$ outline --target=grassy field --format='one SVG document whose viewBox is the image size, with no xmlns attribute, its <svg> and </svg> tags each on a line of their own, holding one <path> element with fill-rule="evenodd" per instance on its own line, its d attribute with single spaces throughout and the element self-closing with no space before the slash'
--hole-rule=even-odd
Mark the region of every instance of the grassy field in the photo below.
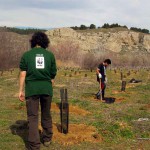
<svg viewBox="0 0 150 150">
<path fill-rule="evenodd" d="M 106 92 L 106 97 L 111 97 L 115 98 L 115 101 L 111 103 L 106 103 L 95 99 L 95 94 L 98 90 L 98 86 L 96 79 L 95 71 L 92 72 L 88 70 L 58 70 L 58 74 L 56 78 L 54 89 L 53 106 L 60 102 L 60 88 L 68 88 L 68 99 L 70 107 L 69 124 L 69 135 L 63 135 L 55 129 L 54 130 L 54 138 L 50 148 L 45 148 L 41 143 L 41 150 L 51 149 L 56 150 L 131 150 L 148 150 L 150 143 L 150 71 L 145 69 L 135 72 L 135 70 L 130 70 L 131 75 L 127 76 L 128 70 L 123 70 L 124 78 L 127 82 L 126 92 L 120 92 L 121 87 L 120 70 L 115 73 L 114 70 L 107 70 L 108 81 Z M 17 125 L 16 121 L 23 120 L 27 120 L 26 115 L 25 103 L 21 103 L 18 99 L 18 75 L 19 71 L 16 69 L 12 74 L 9 72 L 4 72 L 3 76 L 0 77 L 0 144 L 0 150 L 24 150 L 27 137 L 27 128 Z M 60 117 L 59 110 L 55 110 L 52 106 L 52 116 L 54 125 L 54 129 L 57 124 L 60 124 Z M 140 79 L 143 81 L 139 83 L 128 83 L 131 78 Z M 86 73 L 88 77 L 84 77 Z"/>
</svg>

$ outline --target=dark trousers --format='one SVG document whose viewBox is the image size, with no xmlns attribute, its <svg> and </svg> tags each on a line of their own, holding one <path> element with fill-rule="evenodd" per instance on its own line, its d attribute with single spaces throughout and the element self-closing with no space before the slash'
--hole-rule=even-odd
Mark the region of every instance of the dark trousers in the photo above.
<svg viewBox="0 0 150 150">
<path fill-rule="evenodd" d="M 102 89 L 102 99 L 104 99 L 105 95 L 106 84 L 104 83 L 103 82 L 104 86 Z"/>
<path fill-rule="evenodd" d="M 105 82 L 101 82 L 101 86 L 102 91 L 100 93 L 100 89 L 96 95 L 99 100 L 100 96 L 99 98 L 100 94 L 102 94 L 102 99 L 104 99 L 105 95 L 106 83 Z M 100 84 L 100 82 L 98 83 Z M 100 85 L 99 85 L 99 86 L 100 86 Z"/>
<path fill-rule="evenodd" d="M 29 150 L 39 150 L 40 148 L 40 138 L 38 128 L 38 117 L 39 103 L 40 101 L 41 111 L 41 124 L 43 129 L 43 133 L 42 137 L 44 142 L 50 141 L 52 137 L 52 120 L 50 112 L 51 106 L 52 97 L 48 95 L 38 95 L 34 96 L 28 97 L 26 99 L 27 115 L 29 124 L 29 129 L 28 140 Z"/>
</svg>

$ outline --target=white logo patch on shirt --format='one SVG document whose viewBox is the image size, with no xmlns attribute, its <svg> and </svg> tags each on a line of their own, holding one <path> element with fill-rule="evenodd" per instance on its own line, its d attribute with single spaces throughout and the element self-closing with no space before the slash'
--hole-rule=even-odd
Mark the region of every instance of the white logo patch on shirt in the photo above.
<svg viewBox="0 0 150 150">
<path fill-rule="evenodd" d="M 36 61 L 35 59 L 36 63 L 36 68 L 39 69 L 44 69 L 45 68 L 44 57 L 42 56 L 43 57 L 39 56 L 36 56 Z"/>
</svg>

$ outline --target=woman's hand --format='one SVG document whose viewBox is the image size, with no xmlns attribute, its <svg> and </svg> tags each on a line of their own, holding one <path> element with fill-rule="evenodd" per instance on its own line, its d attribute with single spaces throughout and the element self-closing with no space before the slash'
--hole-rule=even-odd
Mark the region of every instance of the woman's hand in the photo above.
<svg viewBox="0 0 150 150">
<path fill-rule="evenodd" d="M 52 86 L 54 86 L 54 79 L 51 79 Z"/>
<path fill-rule="evenodd" d="M 24 92 L 19 92 L 19 99 L 22 103 L 25 99 L 25 97 Z"/>
</svg>

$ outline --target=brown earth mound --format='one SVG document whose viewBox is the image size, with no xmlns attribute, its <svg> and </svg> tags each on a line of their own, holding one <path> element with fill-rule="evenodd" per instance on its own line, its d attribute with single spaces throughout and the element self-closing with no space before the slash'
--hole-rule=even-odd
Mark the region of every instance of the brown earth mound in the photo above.
<svg viewBox="0 0 150 150">
<path fill-rule="evenodd" d="M 86 116 L 88 114 L 89 114 L 91 113 L 87 111 L 78 107 L 78 106 L 69 105 L 69 114 L 72 114 Z M 60 112 L 59 105 L 60 104 L 52 103 L 51 106 L 51 111 Z M 11 106 L 18 110 L 25 110 L 26 109 L 26 105 L 19 105 L 15 106 Z"/>
<path fill-rule="evenodd" d="M 119 94 L 122 93 L 131 94 L 135 93 L 132 91 L 112 91 L 113 94 Z"/>
<path fill-rule="evenodd" d="M 70 124 L 69 127 L 69 133 L 67 134 L 60 133 L 58 129 L 60 125 L 56 124 L 53 124 L 53 137 L 52 141 L 60 143 L 64 145 L 69 145 L 78 144 L 82 142 L 90 142 L 94 143 L 103 141 L 102 140 L 102 137 L 96 132 L 96 128 L 92 127 L 94 126 L 89 126 L 82 124 Z M 42 128 L 39 124 L 39 130 L 43 131 L 42 130 Z"/>
<path fill-rule="evenodd" d="M 88 114 L 89 114 L 91 113 L 87 111 L 82 109 L 77 106 L 75 106 L 69 105 L 69 114 L 83 115 L 84 116 Z M 56 112 L 60 112 L 59 108 L 59 104 L 53 103 L 51 105 L 51 110 Z"/>
<path fill-rule="evenodd" d="M 150 104 L 148 104 L 144 107 L 149 111 L 150 111 Z"/>
<path fill-rule="evenodd" d="M 125 98 L 121 98 L 123 97 L 119 98 L 116 98 L 115 102 L 120 102 L 125 101 Z"/>
<path fill-rule="evenodd" d="M 112 91 L 113 94 L 117 94 L 121 93 L 121 91 Z"/>
</svg>

